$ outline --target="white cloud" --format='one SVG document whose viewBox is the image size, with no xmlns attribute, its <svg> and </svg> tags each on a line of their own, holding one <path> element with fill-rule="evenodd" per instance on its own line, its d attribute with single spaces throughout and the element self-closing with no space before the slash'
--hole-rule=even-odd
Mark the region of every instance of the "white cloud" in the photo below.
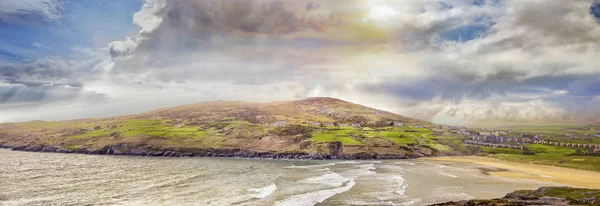
<svg viewBox="0 0 600 206">
<path fill-rule="evenodd" d="M 59 20 L 62 16 L 61 9 L 64 2 L 61 0 L 4 0 L 0 2 L 0 19 L 7 18 L 12 16 L 29 15 L 39 16 L 44 20 L 54 21 Z"/>
</svg>

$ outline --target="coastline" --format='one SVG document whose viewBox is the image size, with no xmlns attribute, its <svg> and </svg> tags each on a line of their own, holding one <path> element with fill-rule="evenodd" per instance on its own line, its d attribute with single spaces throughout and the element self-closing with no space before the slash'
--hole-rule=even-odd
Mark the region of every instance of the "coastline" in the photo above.
<svg viewBox="0 0 600 206">
<path fill-rule="evenodd" d="M 502 171 L 492 171 L 486 172 L 490 175 L 501 177 L 527 179 L 545 182 L 549 182 L 578 187 L 594 189 L 600 189 L 600 172 L 598 172 L 553 166 L 546 165 L 519 163 L 500 160 L 491 158 L 475 156 L 447 156 L 445 157 L 427 157 L 422 159 L 434 161 L 445 161 L 471 163 L 474 164 L 502 169 Z"/>
<path fill-rule="evenodd" d="M 367 153 L 345 154 L 341 155 L 311 154 L 299 152 L 265 152 L 249 151 L 238 149 L 212 149 L 190 148 L 130 148 L 114 146 L 110 146 L 95 150 L 86 148 L 72 149 L 59 148 L 45 145 L 25 146 L 8 147 L 4 145 L 0 145 L 0 149 L 6 149 L 16 151 L 35 152 L 58 153 L 70 153 L 77 154 L 100 155 L 127 156 L 173 157 L 191 157 L 232 158 L 257 159 L 280 159 L 303 160 L 362 160 L 385 159 L 391 160 L 394 159 L 414 159 L 426 156 L 422 154 L 407 155 L 389 154 Z"/>
</svg>

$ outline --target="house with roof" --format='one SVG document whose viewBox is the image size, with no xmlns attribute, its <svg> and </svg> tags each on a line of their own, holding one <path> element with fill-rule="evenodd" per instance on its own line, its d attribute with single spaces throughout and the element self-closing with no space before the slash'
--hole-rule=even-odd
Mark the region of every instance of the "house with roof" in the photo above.
<svg viewBox="0 0 600 206">
<path fill-rule="evenodd" d="M 325 123 L 324 126 L 328 127 L 332 127 L 335 126 L 334 123 Z"/>
<path fill-rule="evenodd" d="M 319 126 L 322 125 L 318 122 L 308 122 L 309 125 L 314 126 Z"/>
<path fill-rule="evenodd" d="M 498 135 L 508 135 L 508 132 L 506 131 L 500 130 L 496 130 L 498 131 L 494 131 L 493 134 Z"/>
<path fill-rule="evenodd" d="M 492 134 L 489 132 L 479 132 L 480 135 L 485 136 L 489 136 Z"/>
<path fill-rule="evenodd" d="M 350 125 L 353 127 L 361 127 L 361 124 L 359 123 L 354 123 Z"/>
<path fill-rule="evenodd" d="M 273 124 L 276 126 L 284 126 L 288 123 L 285 121 L 283 121 L 279 120 L 281 121 L 277 121 Z"/>
<path fill-rule="evenodd" d="M 394 122 L 393 125 L 395 127 L 400 127 L 404 126 L 404 124 L 400 122 Z"/>
</svg>

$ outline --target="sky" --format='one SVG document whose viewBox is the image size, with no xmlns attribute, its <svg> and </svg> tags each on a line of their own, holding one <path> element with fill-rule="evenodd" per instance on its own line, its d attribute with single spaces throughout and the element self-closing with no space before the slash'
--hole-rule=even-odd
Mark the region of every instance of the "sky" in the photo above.
<svg viewBox="0 0 600 206">
<path fill-rule="evenodd" d="M 132 114 L 170 106 L 217 100 L 236 100 L 263 102 L 290 100 L 322 96 L 333 97 L 408 116 L 445 124 L 475 126 L 490 126 L 548 124 L 582 124 L 600 121 L 600 1 L 596 0 L 323 0 L 227 0 L 0 0 L 0 122 L 39 120 L 60 120 Z"/>
</svg>

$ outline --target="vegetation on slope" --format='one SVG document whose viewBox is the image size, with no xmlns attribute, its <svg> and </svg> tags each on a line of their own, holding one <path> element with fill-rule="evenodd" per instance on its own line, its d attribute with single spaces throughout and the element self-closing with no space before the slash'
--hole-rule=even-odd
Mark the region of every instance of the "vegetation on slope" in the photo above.
<svg viewBox="0 0 600 206">
<path fill-rule="evenodd" d="M 413 128 L 417 125 L 428 125 L 428 123 L 394 114 L 331 98 L 311 98 L 303 100 L 260 104 L 245 102 L 211 102 L 161 109 L 140 114 L 109 118 L 46 122 L 40 121 L 0 124 L 0 146 L 32 150 L 50 150 L 82 152 L 95 151 L 99 153 L 123 152 L 122 150 L 132 151 L 136 154 L 144 152 L 177 150 L 192 151 L 206 150 L 217 151 L 244 151 L 258 153 L 278 153 L 307 154 L 321 156 L 350 156 L 394 158 L 425 156 L 454 152 L 452 146 L 465 147 L 450 141 L 437 141 L 431 130 L 424 128 Z M 311 126 L 309 122 L 344 124 L 360 123 L 361 127 L 333 126 Z M 399 127 L 388 126 L 393 122 L 403 122 L 407 126 Z M 274 126 L 275 121 L 287 121 L 287 126 Z"/>
</svg>

